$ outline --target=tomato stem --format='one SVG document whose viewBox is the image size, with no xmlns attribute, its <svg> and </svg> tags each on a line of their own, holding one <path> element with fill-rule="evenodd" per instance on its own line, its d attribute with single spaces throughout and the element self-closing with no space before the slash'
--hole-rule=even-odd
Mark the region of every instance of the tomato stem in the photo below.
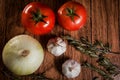
<svg viewBox="0 0 120 80">
<path fill-rule="evenodd" d="M 74 23 L 74 16 L 75 16 L 79 17 L 80 16 L 76 14 L 74 9 L 72 8 L 66 8 L 67 13 L 67 17 L 68 15 Z"/>
<path fill-rule="evenodd" d="M 41 14 L 40 10 L 36 10 L 36 12 L 32 12 L 32 19 L 36 22 L 34 23 L 42 22 L 46 23 L 46 21 L 44 21 L 44 18 L 48 17 L 46 16 L 42 14 Z"/>
</svg>

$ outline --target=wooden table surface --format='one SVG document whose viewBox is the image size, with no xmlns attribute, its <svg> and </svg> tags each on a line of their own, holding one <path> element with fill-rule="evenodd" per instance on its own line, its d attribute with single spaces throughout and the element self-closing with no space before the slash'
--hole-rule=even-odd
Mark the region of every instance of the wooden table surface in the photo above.
<svg viewBox="0 0 120 80">
<path fill-rule="evenodd" d="M 104 43 L 110 42 L 109 43 L 111 46 L 112 44 L 112 51 L 120 52 L 120 0 L 74 0 L 84 5 L 87 11 L 87 22 L 85 26 L 81 29 L 77 31 L 67 31 L 58 25 L 55 25 L 54 29 L 50 32 L 52 33 L 42 36 L 37 36 L 27 32 L 21 24 L 21 13 L 26 4 L 27 4 L 33 1 L 38 1 L 42 3 L 46 4 L 52 8 L 55 12 L 56 13 L 58 9 L 61 5 L 67 1 L 68 0 L 0 0 L 0 54 L 1 52 L 0 59 L 0 65 L 1 69 L 3 67 L 2 58 L 2 51 L 5 44 L 8 40 L 17 35 L 23 34 L 27 34 L 32 36 L 38 40 L 42 45 L 45 51 L 45 56 L 43 64 L 41 66 L 38 71 L 40 73 L 46 71 L 46 76 L 50 78 L 61 80 L 69 80 L 61 74 L 61 65 L 63 61 L 64 61 L 66 57 L 69 58 L 73 59 L 79 62 L 82 62 L 79 60 L 87 60 L 91 63 L 95 65 L 97 65 L 94 60 L 87 56 L 82 54 L 78 51 L 76 51 L 73 47 L 69 46 L 68 45 L 67 51 L 63 55 L 59 57 L 55 57 L 48 52 L 46 48 L 46 46 L 48 39 L 52 36 L 57 34 L 57 35 L 62 33 L 66 34 L 70 34 L 72 36 L 77 39 L 82 36 L 86 38 L 88 38 L 89 41 L 94 42 L 96 39 L 101 41 Z M 103 80 L 103 78 L 97 73 L 86 68 L 82 68 L 82 71 L 78 77 L 73 79 L 68 79 L 71 80 L 92 80 L 93 77 L 98 76 L 101 78 L 98 80 Z M 111 61 L 120 66 L 120 55 L 110 54 L 108 54 L 107 57 L 110 58 Z M 11 80 L 5 76 L 0 72 L 0 80 Z M 32 79 L 28 77 L 24 77 L 23 80 L 30 80 Z M 119 75 L 113 80 L 120 80 L 120 76 Z"/>
</svg>

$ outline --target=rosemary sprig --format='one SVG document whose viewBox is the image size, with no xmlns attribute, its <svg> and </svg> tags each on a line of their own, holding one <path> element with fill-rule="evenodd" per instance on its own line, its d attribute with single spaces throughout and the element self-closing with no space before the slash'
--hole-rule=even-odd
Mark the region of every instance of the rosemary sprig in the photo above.
<svg viewBox="0 0 120 80">
<path fill-rule="evenodd" d="M 99 65 L 103 66 L 106 70 L 106 72 L 107 70 L 109 74 L 113 74 L 115 76 L 120 73 L 120 71 L 119 67 L 111 63 L 109 59 L 106 57 L 102 55 L 99 55 L 99 59 L 97 61 Z"/>
<path fill-rule="evenodd" d="M 115 76 L 115 75 L 120 74 L 120 68 L 110 62 L 110 60 L 106 57 L 102 55 L 110 53 L 119 54 L 118 52 L 113 52 L 109 49 L 111 48 L 108 43 L 104 45 L 103 44 L 103 43 L 97 40 L 96 40 L 94 44 L 93 44 L 86 39 L 82 37 L 81 36 L 80 41 L 78 40 L 73 39 L 70 35 L 66 35 L 68 36 L 62 36 L 62 38 L 66 39 L 70 45 L 71 45 L 76 49 L 83 53 L 84 54 L 86 54 L 92 58 L 98 58 L 97 62 L 98 62 L 99 65 L 104 67 L 107 72 L 107 73 L 111 75 L 111 74 Z"/>
<path fill-rule="evenodd" d="M 84 42 L 83 38 L 81 38 L 81 42 L 72 38 L 71 36 L 62 36 L 62 38 L 66 39 L 70 45 L 71 45 L 78 50 L 85 54 L 89 55 L 90 57 L 94 57 L 94 58 L 98 57 L 98 56 L 95 51 L 96 50 L 91 48 L 92 46 L 93 45 L 87 42 Z"/>
<path fill-rule="evenodd" d="M 113 80 L 113 78 L 104 71 L 94 66 L 86 61 L 82 63 L 82 66 L 89 68 L 92 70 L 97 72 L 107 80 Z"/>
<path fill-rule="evenodd" d="M 85 54 L 89 55 L 90 57 L 94 57 L 95 58 L 99 57 L 99 54 L 103 54 L 112 53 L 110 49 L 110 47 L 108 43 L 104 45 L 103 44 L 103 43 L 97 40 L 96 40 L 94 44 L 93 44 L 86 39 L 82 37 L 81 36 L 80 41 L 74 39 L 70 36 L 68 35 L 66 36 L 62 36 L 62 38 L 66 39 L 69 43 L 71 45 L 77 49 L 78 50 Z M 116 53 L 115 51 L 114 53 Z"/>
</svg>

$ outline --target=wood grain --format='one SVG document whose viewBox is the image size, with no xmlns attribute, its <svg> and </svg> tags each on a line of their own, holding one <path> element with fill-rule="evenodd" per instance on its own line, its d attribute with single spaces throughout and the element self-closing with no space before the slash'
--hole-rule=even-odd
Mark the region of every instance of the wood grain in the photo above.
<svg viewBox="0 0 120 80">
<path fill-rule="evenodd" d="M 101 41 L 104 43 L 110 42 L 109 43 L 111 46 L 112 44 L 112 51 L 119 52 L 120 52 L 120 0 L 74 0 L 72 1 L 76 1 L 84 5 L 86 9 L 87 13 L 87 22 L 85 26 L 79 30 L 77 31 L 69 31 L 65 30 L 60 26 L 59 26 L 56 21 L 56 24 L 53 30 L 49 34 L 42 36 L 37 36 L 27 32 L 21 24 L 21 13 L 23 9 L 26 5 L 27 4 L 33 1 L 39 1 L 42 3 L 47 5 L 54 10 L 55 14 L 56 13 L 60 6 L 70 0 L 0 0 L 0 46 L 1 44 L 0 51 L 1 52 L 0 59 L 0 66 L 3 67 L 2 58 L 2 50 L 6 42 L 13 37 L 17 35 L 23 34 L 27 34 L 34 37 L 35 38 L 41 43 L 44 49 L 45 53 L 45 58 L 42 65 L 40 67 L 36 73 L 40 73 L 46 71 L 46 76 L 50 78 L 61 80 L 92 80 L 93 77 L 97 76 L 101 79 L 99 80 L 104 80 L 99 74 L 86 68 L 82 68 L 82 71 L 80 75 L 76 78 L 72 79 L 68 79 L 64 76 L 62 75 L 61 70 L 61 66 L 62 64 L 65 60 L 70 58 L 75 60 L 79 62 L 81 62 L 85 60 L 87 60 L 91 63 L 97 66 L 99 65 L 94 61 L 96 60 L 92 59 L 86 55 L 81 54 L 80 52 L 75 50 L 73 47 L 69 46 L 68 47 L 66 52 L 62 56 L 58 57 L 56 57 L 52 55 L 47 51 L 46 46 L 47 43 L 49 39 L 57 35 L 60 35 L 61 33 L 68 34 L 77 39 L 78 39 L 82 36 L 86 38 L 93 43 L 96 39 Z M 107 55 L 106 55 L 111 61 L 120 66 L 120 55 L 109 54 Z M 0 73 L 0 80 L 10 80 L 10 79 Z M 26 77 L 26 76 L 22 79 L 25 80 L 33 80 L 29 77 Z M 120 76 L 116 76 L 114 80 L 120 80 Z"/>
<path fill-rule="evenodd" d="M 5 35 L 4 37 L 5 33 L 5 31 L 6 27 L 5 29 L 6 25 L 6 17 L 4 16 L 6 16 L 4 12 L 5 12 L 5 1 L 0 0 L 0 47 L 1 45 L 0 49 L 0 53 L 2 53 L 2 51 L 5 41 Z M 0 55 L 0 66 L 4 65 L 2 63 L 2 55 Z M 1 72 L 0 74 L 0 78 L 1 80 L 5 80 L 4 76 L 2 76 Z"/>
<path fill-rule="evenodd" d="M 92 41 L 94 42 L 95 40 L 99 40 L 103 42 L 104 43 L 108 43 L 106 42 L 110 43 L 111 46 L 112 44 L 112 50 L 115 51 L 119 51 L 119 36 L 118 21 L 118 0 L 109 0 L 111 1 L 105 0 L 97 0 L 99 1 L 92 0 Z M 117 58 L 116 59 L 116 55 L 115 56 L 113 55 L 108 55 L 108 57 L 111 57 L 109 58 L 114 59 L 113 61 L 117 62 L 118 61 L 119 63 L 119 60 L 116 60 Z M 96 74 L 92 74 L 95 76 L 96 76 Z M 102 77 L 101 80 L 103 80 Z M 120 56 L 117 56 L 118 57 L 120 57 Z M 94 60 L 93 62 L 95 63 Z M 117 78 L 116 80 L 118 80 Z"/>
</svg>

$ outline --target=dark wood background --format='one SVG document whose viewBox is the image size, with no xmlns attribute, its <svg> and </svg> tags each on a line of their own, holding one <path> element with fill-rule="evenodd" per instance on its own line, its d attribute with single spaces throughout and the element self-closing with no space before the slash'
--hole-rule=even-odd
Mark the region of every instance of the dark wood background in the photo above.
<svg viewBox="0 0 120 80">
<path fill-rule="evenodd" d="M 89 41 L 93 42 L 97 39 L 103 42 L 104 43 L 109 42 L 110 45 L 112 45 L 112 51 L 120 52 L 120 0 L 74 0 L 84 5 L 87 11 L 87 16 L 88 14 L 86 26 L 81 29 L 77 31 L 67 31 L 58 25 L 55 25 L 54 29 L 50 32 L 52 33 L 42 36 L 36 36 L 27 32 L 21 24 L 21 20 L 20 22 L 21 17 L 21 13 L 26 4 L 27 4 L 33 1 L 38 1 L 47 5 L 51 7 L 55 12 L 56 13 L 59 7 L 67 1 L 68 0 L 0 0 L 0 54 L 0 65 L 1 69 L 3 66 L 2 59 L 1 54 L 2 56 L 2 51 L 5 44 L 8 40 L 17 35 L 23 34 L 27 34 L 32 36 L 36 38 L 41 43 L 44 48 L 45 52 L 45 56 L 44 61 L 42 65 L 39 69 L 38 72 L 40 73 L 46 71 L 47 78 L 48 77 L 55 79 L 64 80 L 69 80 L 61 74 L 61 65 L 63 61 L 67 58 L 71 58 L 79 62 L 81 62 L 81 60 L 87 60 L 95 65 L 97 65 L 94 60 L 85 55 L 82 54 L 74 49 L 73 47 L 69 46 L 68 47 L 67 52 L 63 55 L 59 57 L 55 57 L 49 53 L 46 49 L 46 45 L 49 38 L 56 34 L 58 35 L 61 33 L 67 34 L 71 34 L 74 38 L 79 39 L 80 35 L 89 39 Z M 85 68 L 82 68 L 82 71 L 78 77 L 74 79 L 69 79 L 72 80 L 92 80 L 93 77 L 98 76 L 100 77 L 100 80 L 102 80 L 104 79 L 95 72 Z M 110 55 L 107 55 L 113 63 L 119 65 L 120 67 L 120 55 L 108 54 Z M 11 80 L 4 76 L 3 76 L 0 72 L 0 80 Z M 120 80 L 120 76 L 118 76 L 113 80 Z M 28 77 L 24 77 L 24 80 L 32 80 Z"/>
</svg>

